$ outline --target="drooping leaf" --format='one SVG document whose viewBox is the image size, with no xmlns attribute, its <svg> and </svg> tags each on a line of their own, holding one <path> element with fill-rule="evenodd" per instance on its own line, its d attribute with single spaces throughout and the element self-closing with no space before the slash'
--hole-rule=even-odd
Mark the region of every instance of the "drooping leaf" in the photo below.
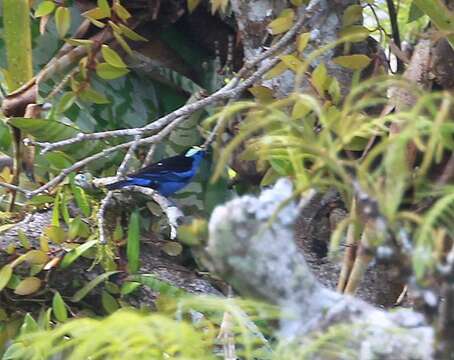
<svg viewBox="0 0 454 360">
<path fill-rule="evenodd" d="M 271 34 L 275 35 L 278 34 L 283 33 L 289 30 L 293 24 L 294 16 L 295 15 L 293 10 L 291 9 L 285 9 L 277 18 L 270 23 L 268 25 L 268 30 Z"/>
<path fill-rule="evenodd" d="M 106 291 L 104 290 L 102 293 L 101 299 L 103 307 L 108 314 L 114 313 L 117 309 L 118 311 L 119 307 L 118 303 L 113 296 Z"/>
</svg>

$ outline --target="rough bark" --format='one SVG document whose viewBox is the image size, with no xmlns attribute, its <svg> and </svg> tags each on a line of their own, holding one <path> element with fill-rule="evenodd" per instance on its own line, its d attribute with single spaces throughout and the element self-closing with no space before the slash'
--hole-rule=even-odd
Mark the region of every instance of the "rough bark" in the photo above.
<svg viewBox="0 0 454 360">
<path fill-rule="evenodd" d="M 259 197 L 246 196 L 232 201 L 215 209 L 209 222 L 209 242 L 206 250 L 211 257 L 213 270 L 217 272 L 240 293 L 258 298 L 279 306 L 293 316 L 281 319 L 281 335 L 283 339 L 299 342 L 307 341 L 318 332 L 325 333 L 338 325 L 348 325 L 349 336 L 344 345 L 354 350 L 358 359 L 433 359 L 434 331 L 426 324 L 422 315 L 416 312 L 404 309 L 391 312 L 381 310 L 355 298 L 339 294 L 324 287 L 312 274 L 303 256 L 294 243 L 294 223 L 299 211 L 296 204 L 290 203 L 279 211 L 270 225 L 269 221 L 283 201 L 291 197 L 292 187 L 288 180 L 282 179 L 271 189 L 263 191 Z"/>
</svg>

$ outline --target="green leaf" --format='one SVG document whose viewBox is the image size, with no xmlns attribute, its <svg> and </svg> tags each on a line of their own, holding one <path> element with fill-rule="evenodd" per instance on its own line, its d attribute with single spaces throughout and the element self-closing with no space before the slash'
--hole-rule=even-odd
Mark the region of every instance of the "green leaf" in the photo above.
<svg viewBox="0 0 454 360">
<path fill-rule="evenodd" d="M 119 32 L 114 29 L 113 34 L 117 42 L 118 42 L 125 52 L 126 52 L 130 55 L 132 55 L 132 50 L 123 37 Z"/>
<path fill-rule="evenodd" d="M 13 272 L 13 268 L 8 264 L 4 266 L 3 266 L 0 271 L 0 291 L 3 290 L 10 280 L 11 277 Z"/>
<path fill-rule="evenodd" d="M 64 38 L 68 31 L 70 27 L 71 23 L 71 16 L 70 11 L 68 8 L 64 7 L 58 7 L 55 13 L 55 20 L 57 31 L 60 37 L 60 38 Z"/>
<path fill-rule="evenodd" d="M 302 53 L 305 49 L 310 39 L 310 34 L 308 31 L 307 33 L 303 33 L 298 36 L 297 41 L 297 51 L 300 53 Z"/>
<path fill-rule="evenodd" d="M 326 88 L 328 77 L 327 69 L 323 63 L 321 63 L 321 64 L 317 66 L 315 70 L 312 72 L 312 76 L 311 80 L 314 86 L 322 97 Z"/>
<path fill-rule="evenodd" d="M 35 12 L 35 17 L 39 18 L 40 17 L 46 16 L 52 13 L 54 10 L 56 6 L 54 2 L 52 1 L 42 1 L 44 2 L 40 3 Z"/>
<path fill-rule="evenodd" d="M 19 241 L 23 248 L 28 249 L 32 248 L 29 240 L 23 229 L 19 229 L 18 233 L 18 237 Z"/>
<path fill-rule="evenodd" d="M 140 215 L 137 210 L 132 212 L 128 228 L 127 243 L 127 248 L 128 270 L 131 273 L 135 273 L 139 270 L 140 264 L 139 265 L 140 249 Z"/>
<path fill-rule="evenodd" d="M 76 248 L 73 249 L 65 255 L 60 265 L 60 267 L 64 269 L 68 267 L 70 265 L 82 255 L 89 249 L 98 243 L 98 241 L 96 240 L 90 240 L 81 245 Z"/>
<path fill-rule="evenodd" d="M 44 231 L 51 241 L 57 244 L 60 244 L 65 240 L 66 236 L 65 231 L 59 226 L 52 226 L 52 225 L 48 227 Z"/>
<path fill-rule="evenodd" d="M 26 358 L 27 352 L 28 354 L 27 348 L 24 344 L 20 342 L 16 342 L 9 346 L 3 355 L 2 360 L 20 360 Z"/>
<path fill-rule="evenodd" d="M 361 20 L 362 16 L 362 6 L 357 4 L 352 5 L 348 6 L 344 12 L 342 20 L 343 27 L 349 26 Z"/>
<path fill-rule="evenodd" d="M 361 54 L 353 54 L 355 55 L 340 56 L 333 58 L 333 62 L 336 64 L 352 70 L 361 70 L 368 66 L 371 60 L 368 56 Z"/>
<path fill-rule="evenodd" d="M 52 310 L 55 317 L 59 322 L 63 322 L 67 320 L 68 316 L 68 312 L 64 301 L 59 292 L 55 292 L 55 293 L 53 297 L 52 304 Z"/>
<path fill-rule="evenodd" d="M 102 293 L 102 299 L 101 297 L 103 307 L 109 315 L 110 314 L 114 313 L 117 309 L 118 311 L 119 307 L 118 303 L 114 297 L 106 291 L 104 289 Z"/>
<path fill-rule="evenodd" d="M 54 203 L 54 197 L 49 195 L 43 194 L 39 195 L 37 195 L 27 201 L 27 204 L 34 205 L 39 205 L 51 203 Z"/>
<path fill-rule="evenodd" d="M 52 226 L 57 227 L 61 226 L 60 225 L 60 190 L 57 194 L 57 195 L 55 198 L 52 214 Z"/>
<path fill-rule="evenodd" d="M 27 277 L 19 283 L 16 287 L 14 291 L 15 294 L 20 295 L 29 295 L 38 291 L 41 286 L 41 281 L 39 278 L 35 277 Z"/>
<path fill-rule="evenodd" d="M 77 98 L 74 92 L 70 91 L 69 92 L 65 92 L 60 99 L 60 100 L 56 109 L 57 113 L 62 113 L 69 109 L 73 104 Z"/>
<path fill-rule="evenodd" d="M 408 23 L 415 21 L 421 18 L 421 17 L 425 15 L 426 14 L 422 11 L 420 9 L 415 3 L 416 2 L 412 1 L 409 12 L 408 17 Z"/>
<path fill-rule="evenodd" d="M 119 24 L 122 34 L 131 40 L 136 41 L 147 41 L 149 40 L 129 28 L 126 26 L 122 24 Z"/>
<path fill-rule="evenodd" d="M 82 211 L 83 215 L 87 217 L 90 216 L 91 212 L 90 206 L 85 190 L 71 183 L 71 188 L 78 207 Z"/>
<path fill-rule="evenodd" d="M 12 117 L 7 122 L 8 124 L 21 130 L 26 134 L 33 136 L 36 141 L 45 142 L 53 142 L 63 140 L 76 136 L 81 132 L 77 128 L 57 121 L 37 118 L 32 118 Z M 64 148 L 66 154 L 70 154 L 76 158 L 82 158 L 100 151 L 104 145 L 104 143 L 99 141 L 91 141 L 87 142 L 84 142 L 83 147 L 79 144 L 68 146 Z"/>
<path fill-rule="evenodd" d="M 27 313 L 24 318 L 20 331 L 22 335 L 32 333 L 40 329 L 37 323 L 33 317 L 28 313 Z"/>
<path fill-rule="evenodd" d="M 181 254 L 183 250 L 183 248 L 181 244 L 177 242 L 172 241 L 168 241 L 163 245 L 161 249 L 168 255 L 171 256 L 177 256 Z"/>
<path fill-rule="evenodd" d="M 110 80 L 115 79 L 121 77 L 125 75 L 129 72 L 129 70 L 122 68 L 115 67 L 107 63 L 100 63 L 96 65 L 96 72 L 98 76 L 106 80 Z"/>
<path fill-rule="evenodd" d="M 85 101 L 97 104 L 107 104 L 111 102 L 102 94 L 90 87 L 89 87 L 85 89 L 80 93 L 80 98 Z"/>
<path fill-rule="evenodd" d="M 131 293 L 139 287 L 141 286 L 141 283 L 137 282 L 126 282 L 122 284 L 121 291 L 121 295 L 124 296 L 125 296 Z"/>
<path fill-rule="evenodd" d="M 119 273 L 119 271 L 113 271 L 105 273 L 104 273 L 98 276 L 94 279 L 87 283 L 83 288 L 79 290 L 72 296 L 71 301 L 72 302 L 78 302 L 82 300 L 89 292 L 102 282 L 104 281 L 114 274 Z"/>
<path fill-rule="evenodd" d="M 122 6 L 119 2 L 115 2 L 112 7 L 113 10 L 117 15 L 119 17 L 124 21 L 128 20 L 131 16 L 131 15 L 127 9 Z"/>
<path fill-rule="evenodd" d="M 126 68 L 127 66 L 117 52 L 106 45 L 102 45 L 102 49 L 101 50 L 103 57 L 106 62 L 114 67 L 122 68 Z"/>
<path fill-rule="evenodd" d="M 101 13 L 105 14 L 105 17 L 110 17 L 111 15 L 111 11 L 110 6 L 107 0 L 98 0 L 97 2 L 98 8 L 103 12 Z"/>
</svg>

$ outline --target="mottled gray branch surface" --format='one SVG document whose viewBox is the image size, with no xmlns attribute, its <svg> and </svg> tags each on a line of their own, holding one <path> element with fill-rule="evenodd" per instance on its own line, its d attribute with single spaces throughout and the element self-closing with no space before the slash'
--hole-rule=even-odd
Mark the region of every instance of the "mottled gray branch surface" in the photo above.
<svg viewBox="0 0 454 360">
<path fill-rule="evenodd" d="M 324 333 L 338 325 L 346 325 L 350 328 L 348 340 L 344 345 L 355 351 L 360 359 L 433 359 L 434 332 L 432 328 L 426 324 L 422 315 L 410 310 L 384 311 L 355 298 L 339 294 L 322 286 L 310 271 L 305 259 L 294 243 L 294 223 L 299 211 L 298 206 L 292 202 L 282 207 L 282 203 L 291 197 L 293 192 L 291 182 L 282 178 L 274 187 L 263 191 L 259 197 L 245 196 L 233 200 L 215 209 L 209 222 L 209 242 L 206 249 L 212 260 L 212 268 L 235 288 L 239 293 L 261 299 L 281 307 L 287 315 L 281 322 L 281 336 L 290 341 L 303 343 L 316 334 Z M 281 208 L 271 225 L 269 219 L 275 215 L 279 207 Z"/>
</svg>

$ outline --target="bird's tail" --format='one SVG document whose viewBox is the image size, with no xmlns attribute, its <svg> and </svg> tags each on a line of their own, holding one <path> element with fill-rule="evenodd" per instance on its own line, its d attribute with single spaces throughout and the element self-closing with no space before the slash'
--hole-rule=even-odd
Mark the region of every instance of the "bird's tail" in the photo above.
<svg viewBox="0 0 454 360">
<path fill-rule="evenodd" d="M 109 184 L 107 184 L 106 187 L 109 190 L 114 190 L 122 188 L 129 185 L 132 185 L 131 180 L 122 180 Z"/>
</svg>

